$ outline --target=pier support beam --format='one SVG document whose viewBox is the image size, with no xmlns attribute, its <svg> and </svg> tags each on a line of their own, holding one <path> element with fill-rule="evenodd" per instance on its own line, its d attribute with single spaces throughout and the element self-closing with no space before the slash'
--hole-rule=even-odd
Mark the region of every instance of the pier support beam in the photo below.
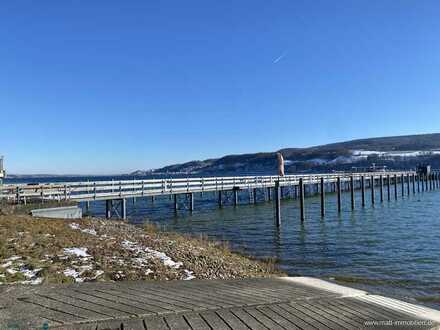
<svg viewBox="0 0 440 330">
<path fill-rule="evenodd" d="M 238 188 L 234 187 L 233 192 L 233 200 L 234 206 L 237 206 L 238 204 Z"/>
<path fill-rule="evenodd" d="M 189 193 L 188 195 L 189 201 L 189 208 L 190 212 L 193 212 L 194 210 L 194 195 L 193 193 Z"/>
<path fill-rule="evenodd" d="M 381 174 L 379 178 L 380 192 L 380 202 L 382 203 L 384 201 L 383 194 L 383 177 Z"/>
<path fill-rule="evenodd" d="M 279 227 L 281 224 L 281 212 L 280 208 L 281 208 L 280 202 L 281 196 L 281 191 L 279 181 L 276 181 L 275 184 L 274 192 L 275 198 L 276 216 L 276 225 Z"/>
<path fill-rule="evenodd" d="M 272 196 L 271 191 L 272 193 L 271 187 L 268 187 L 267 190 L 267 195 L 268 201 L 271 201 L 272 200 Z"/>
<path fill-rule="evenodd" d="M 175 194 L 173 195 L 174 203 L 174 210 L 177 214 L 178 208 L 178 198 L 177 194 Z"/>
<path fill-rule="evenodd" d="M 387 198 L 389 202 L 391 200 L 390 185 L 390 175 L 387 175 Z"/>
<path fill-rule="evenodd" d="M 113 201 L 111 200 L 107 200 L 105 201 L 106 203 L 106 219 L 110 219 L 112 215 L 112 207 Z"/>
<path fill-rule="evenodd" d="M 223 204 L 222 193 L 222 191 L 218 191 L 218 204 L 219 208 L 222 208 Z"/>
<path fill-rule="evenodd" d="M 371 196 L 371 202 L 373 206 L 375 203 L 375 194 L 374 181 L 374 177 L 373 174 L 370 178 L 370 182 Z"/>
<path fill-rule="evenodd" d="M 410 176 L 408 172 L 407 177 L 407 194 L 409 197 L 410 193 Z"/>
<path fill-rule="evenodd" d="M 398 178 L 396 174 L 394 176 L 394 190 L 395 200 L 399 199 L 398 198 L 398 190 L 397 186 Z"/>
<path fill-rule="evenodd" d="M 416 192 L 415 183 L 415 174 L 412 174 L 412 186 L 413 194 L 414 196 Z"/>
<path fill-rule="evenodd" d="M 320 179 L 320 185 L 321 209 L 321 217 L 324 217 L 325 215 L 325 184 L 324 179 L 322 176 Z"/>
<path fill-rule="evenodd" d="M 301 222 L 304 222 L 305 218 L 304 198 L 304 187 L 303 178 L 300 178 L 299 181 L 299 190 L 300 208 L 300 216 Z"/>
<path fill-rule="evenodd" d="M 404 176 L 405 175 L 401 174 L 401 193 L 402 197 L 404 197 L 405 191 L 405 185 L 404 187 L 405 183 Z"/>
<path fill-rule="evenodd" d="M 336 185 L 337 193 L 337 209 L 340 214 L 341 210 L 341 180 L 339 176 L 337 179 Z"/>
<path fill-rule="evenodd" d="M 125 220 L 126 218 L 127 220 L 127 216 L 126 199 L 122 199 L 121 202 L 121 218 Z"/>
<path fill-rule="evenodd" d="M 365 207 L 365 181 L 364 176 L 361 176 L 361 199 L 362 207 Z"/>
<path fill-rule="evenodd" d="M 256 204 L 257 204 L 257 188 L 254 188 L 253 191 L 253 203 Z"/>
<path fill-rule="evenodd" d="M 354 178 L 352 175 L 350 178 L 350 186 L 351 202 L 351 209 L 354 210 L 355 208 L 355 200 L 354 189 L 355 191 L 354 182 Z"/>
</svg>

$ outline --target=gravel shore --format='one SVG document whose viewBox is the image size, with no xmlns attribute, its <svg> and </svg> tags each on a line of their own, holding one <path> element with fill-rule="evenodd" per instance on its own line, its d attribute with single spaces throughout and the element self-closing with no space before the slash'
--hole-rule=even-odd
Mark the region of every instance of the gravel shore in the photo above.
<svg viewBox="0 0 440 330">
<path fill-rule="evenodd" d="M 131 225 L 123 221 L 88 218 L 77 221 L 33 218 L 25 214 L 15 213 L 10 214 L 3 212 L 0 216 L 0 284 L 14 283 L 20 284 L 68 283 L 94 281 L 150 280 L 230 279 L 239 278 L 281 276 L 271 261 L 257 261 L 230 251 L 224 243 L 212 242 L 203 237 L 197 238 L 175 233 L 161 231 L 151 225 L 142 227 Z"/>
</svg>

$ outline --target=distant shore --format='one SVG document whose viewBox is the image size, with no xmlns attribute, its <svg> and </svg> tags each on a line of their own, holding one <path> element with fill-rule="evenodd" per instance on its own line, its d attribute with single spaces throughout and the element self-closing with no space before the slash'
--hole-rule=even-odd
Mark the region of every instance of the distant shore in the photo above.
<svg viewBox="0 0 440 330">
<path fill-rule="evenodd" d="M 80 220 L 42 219 L 30 217 L 27 212 L 31 206 L 24 208 L 17 208 L 9 206 L 0 206 L 0 284 L 26 284 L 67 283 L 96 281 L 148 280 L 230 279 L 256 277 L 269 277 L 281 274 L 271 261 L 257 261 L 230 251 L 227 245 L 210 241 L 203 237 L 197 238 L 175 233 L 160 231 L 152 225 L 141 227 L 128 224 L 119 220 L 105 220 L 93 218 L 87 218 Z"/>
</svg>

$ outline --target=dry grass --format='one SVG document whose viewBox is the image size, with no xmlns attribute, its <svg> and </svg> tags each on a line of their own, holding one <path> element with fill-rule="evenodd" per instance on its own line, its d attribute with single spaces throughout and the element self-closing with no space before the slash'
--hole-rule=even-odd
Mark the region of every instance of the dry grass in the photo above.
<svg viewBox="0 0 440 330">
<path fill-rule="evenodd" d="M 196 278 L 211 279 L 224 279 L 280 275 L 272 261 L 260 262 L 231 252 L 226 243 L 211 242 L 205 237 L 194 238 L 180 234 L 160 231 L 152 225 L 141 227 L 133 226 L 121 221 L 93 219 L 73 221 L 46 219 L 38 219 L 22 214 L 6 214 L 0 215 L 0 283 L 67 283 L 77 281 L 142 280 L 163 280 Z M 90 256 L 81 256 L 67 253 L 65 248 L 78 248 Z"/>
</svg>

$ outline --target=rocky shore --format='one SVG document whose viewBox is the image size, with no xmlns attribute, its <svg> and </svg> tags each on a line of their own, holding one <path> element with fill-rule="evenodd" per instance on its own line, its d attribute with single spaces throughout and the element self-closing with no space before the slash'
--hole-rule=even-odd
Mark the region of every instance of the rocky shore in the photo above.
<svg viewBox="0 0 440 330">
<path fill-rule="evenodd" d="M 225 244 L 210 241 L 202 237 L 197 238 L 175 233 L 161 231 L 151 225 L 142 227 L 136 226 L 117 220 L 108 220 L 89 218 L 75 221 L 33 218 L 22 212 L 7 212 L 3 210 L 0 214 L 0 284 L 19 284 L 70 283 L 93 281 L 150 280 L 230 279 L 256 277 L 269 277 L 281 274 L 270 261 L 257 261 L 231 252 Z"/>
</svg>

